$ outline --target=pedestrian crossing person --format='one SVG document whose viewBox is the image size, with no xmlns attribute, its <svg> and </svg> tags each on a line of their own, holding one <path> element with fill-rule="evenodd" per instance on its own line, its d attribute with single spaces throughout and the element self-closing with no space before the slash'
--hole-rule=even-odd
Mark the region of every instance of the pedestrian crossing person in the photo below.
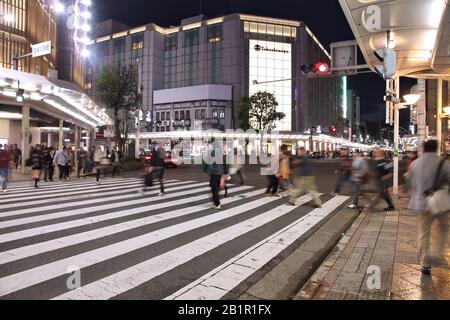
<svg viewBox="0 0 450 320">
<path fill-rule="evenodd" d="M 305 148 L 298 148 L 298 157 L 293 161 L 292 165 L 294 169 L 293 171 L 294 181 L 294 186 L 292 194 L 288 203 L 295 206 L 297 200 L 301 195 L 305 194 L 309 194 L 312 198 L 315 204 L 315 208 L 321 208 L 322 203 L 319 197 L 316 184 L 316 180 L 313 174 L 312 169 L 312 165 L 307 155 Z"/>
<path fill-rule="evenodd" d="M 7 150 L 6 150 L 2 144 L 0 144 L 0 181 L 2 189 L 4 193 L 8 192 L 8 185 L 10 180 L 9 177 L 10 163 L 12 159 L 12 157 L 11 153 Z"/>
<path fill-rule="evenodd" d="M 367 161 L 363 158 L 362 154 L 359 150 L 355 150 L 353 157 L 352 170 L 352 175 L 353 197 L 353 201 L 349 208 L 352 209 L 359 209 L 359 204 L 360 198 L 362 194 L 362 187 L 368 182 L 368 178 L 370 174 L 370 169 Z"/>
<path fill-rule="evenodd" d="M 67 149 L 64 145 L 61 150 L 60 148 L 56 153 L 54 159 L 54 164 L 58 166 L 59 176 L 59 181 L 63 181 L 64 176 L 66 171 L 66 167 L 68 159 Z"/>
<path fill-rule="evenodd" d="M 31 177 L 33 178 L 34 182 L 34 188 L 38 189 L 39 188 L 39 184 L 43 169 L 44 169 L 45 161 L 43 153 L 40 145 L 36 145 L 31 156 Z"/>
<path fill-rule="evenodd" d="M 226 162 L 226 156 L 224 156 L 224 152 L 222 146 L 216 141 L 213 138 L 205 151 L 203 169 L 205 174 L 209 175 L 211 192 L 212 193 L 214 209 L 221 210 L 222 206 L 220 200 L 220 193 L 221 185 L 226 189 L 226 183 L 224 183 L 225 179 L 228 179 L 229 173 L 229 168 Z"/>
<path fill-rule="evenodd" d="M 160 191 L 159 196 L 164 196 L 165 194 L 164 182 L 165 166 L 164 158 L 165 150 L 161 147 L 157 148 L 154 148 L 152 152 L 151 166 L 150 171 L 150 176 L 149 178 L 151 179 L 150 186 L 153 186 L 153 178 L 154 178 L 158 179 L 160 186 Z"/>
<path fill-rule="evenodd" d="M 106 152 L 102 150 L 101 146 L 98 145 L 95 149 L 95 151 L 93 155 L 93 169 L 96 175 L 96 183 L 97 185 L 101 185 L 100 178 L 101 173 L 104 165 L 105 164 L 101 162 L 106 158 Z"/>
</svg>

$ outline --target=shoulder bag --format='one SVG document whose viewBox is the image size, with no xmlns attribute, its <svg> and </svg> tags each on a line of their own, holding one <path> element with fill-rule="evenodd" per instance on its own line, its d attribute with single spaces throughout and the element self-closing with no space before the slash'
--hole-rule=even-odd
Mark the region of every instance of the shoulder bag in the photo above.
<svg viewBox="0 0 450 320">
<path fill-rule="evenodd" d="M 426 210 L 435 216 L 449 212 L 450 212 L 450 190 L 448 184 L 445 186 L 440 186 L 439 184 L 440 176 L 442 169 L 444 165 L 447 160 L 445 159 L 441 161 L 441 162 L 438 168 L 435 179 L 433 188 L 427 191 L 426 194 L 428 196 L 426 200 L 427 204 Z"/>
</svg>

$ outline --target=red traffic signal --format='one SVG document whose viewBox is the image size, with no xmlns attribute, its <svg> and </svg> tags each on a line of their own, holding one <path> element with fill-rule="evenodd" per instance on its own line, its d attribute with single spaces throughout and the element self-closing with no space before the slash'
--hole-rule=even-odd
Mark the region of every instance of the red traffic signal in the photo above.
<svg viewBox="0 0 450 320">
<path fill-rule="evenodd" d="M 318 63 L 310 65 L 309 66 L 305 65 L 301 66 L 301 71 L 303 75 L 308 76 L 314 75 L 319 76 L 325 75 L 329 72 L 330 68 L 328 64 L 323 62 L 318 62 Z"/>
<path fill-rule="evenodd" d="M 316 64 L 315 67 L 317 71 L 316 73 L 323 74 L 328 73 L 329 69 L 329 68 L 328 64 L 324 63 L 325 62 L 320 62 Z"/>
</svg>

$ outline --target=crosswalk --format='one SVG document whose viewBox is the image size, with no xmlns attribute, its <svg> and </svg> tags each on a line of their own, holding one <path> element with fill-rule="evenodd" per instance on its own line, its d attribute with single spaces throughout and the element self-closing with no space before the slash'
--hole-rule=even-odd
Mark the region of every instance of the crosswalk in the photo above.
<svg viewBox="0 0 450 320">
<path fill-rule="evenodd" d="M 211 206 L 208 182 L 166 180 L 166 195 L 160 198 L 157 186 L 141 194 L 142 180 L 138 178 L 107 179 L 101 186 L 96 186 L 90 178 L 67 183 L 44 184 L 38 191 L 27 183 L 13 183 L 10 192 L 0 195 L 0 299 L 51 299 L 55 300 L 118 299 L 190 300 L 195 299 L 220 299 L 240 287 L 251 277 L 286 250 L 298 244 L 299 239 L 333 215 L 348 201 L 348 197 L 320 195 L 325 205 L 318 210 L 310 206 L 310 196 L 299 198 L 297 207 L 286 204 L 286 199 L 264 197 L 265 190 L 249 186 L 229 186 L 229 197 L 222 199 L 223 210 L 215 211 Z"/>
</svg>

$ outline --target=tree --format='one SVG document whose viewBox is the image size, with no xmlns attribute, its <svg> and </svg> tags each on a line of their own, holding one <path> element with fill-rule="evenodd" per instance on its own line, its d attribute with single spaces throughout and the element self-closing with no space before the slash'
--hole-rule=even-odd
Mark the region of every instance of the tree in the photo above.
<svg viewBox="0 0 450 320">
<path fill-rule="evenodd" d="M 124 155 L 126 141 L 128 137 L 128 127 L 129 121 L 135 112 L 141 108 L 142 102 L 142 96 L 139 91 L 138 77 L 137 70 L 134 66 L 127 66 L 121 67 L 113 65 L 106 65 L 101 69 L 96 83 L 97 93 L 97 97 L 100 102 L 105 105 L 107 109 L 111 110 L 113 114 L 116 139 L 116 143 Z"/>
<path fill-rule="evenodd" d="M 249 130 L 251 128 L 250 123 L 250 98 L 248 97 L 243 97 L 241 100 L 238 114 L 239 128 L 245 131 Z"/>
<path fill-rule="evenodd" d="M 262 92 L 260 91 L 253 95 L 249 99 L 249 123 L 250 127 L 258 131 L 271 130 L 275 128 L 277 122 L 285 118 L 286 116 L 285 114 L 277 111 L 278 103 L 274 94 L 267 92 Z"/>
</svg>

